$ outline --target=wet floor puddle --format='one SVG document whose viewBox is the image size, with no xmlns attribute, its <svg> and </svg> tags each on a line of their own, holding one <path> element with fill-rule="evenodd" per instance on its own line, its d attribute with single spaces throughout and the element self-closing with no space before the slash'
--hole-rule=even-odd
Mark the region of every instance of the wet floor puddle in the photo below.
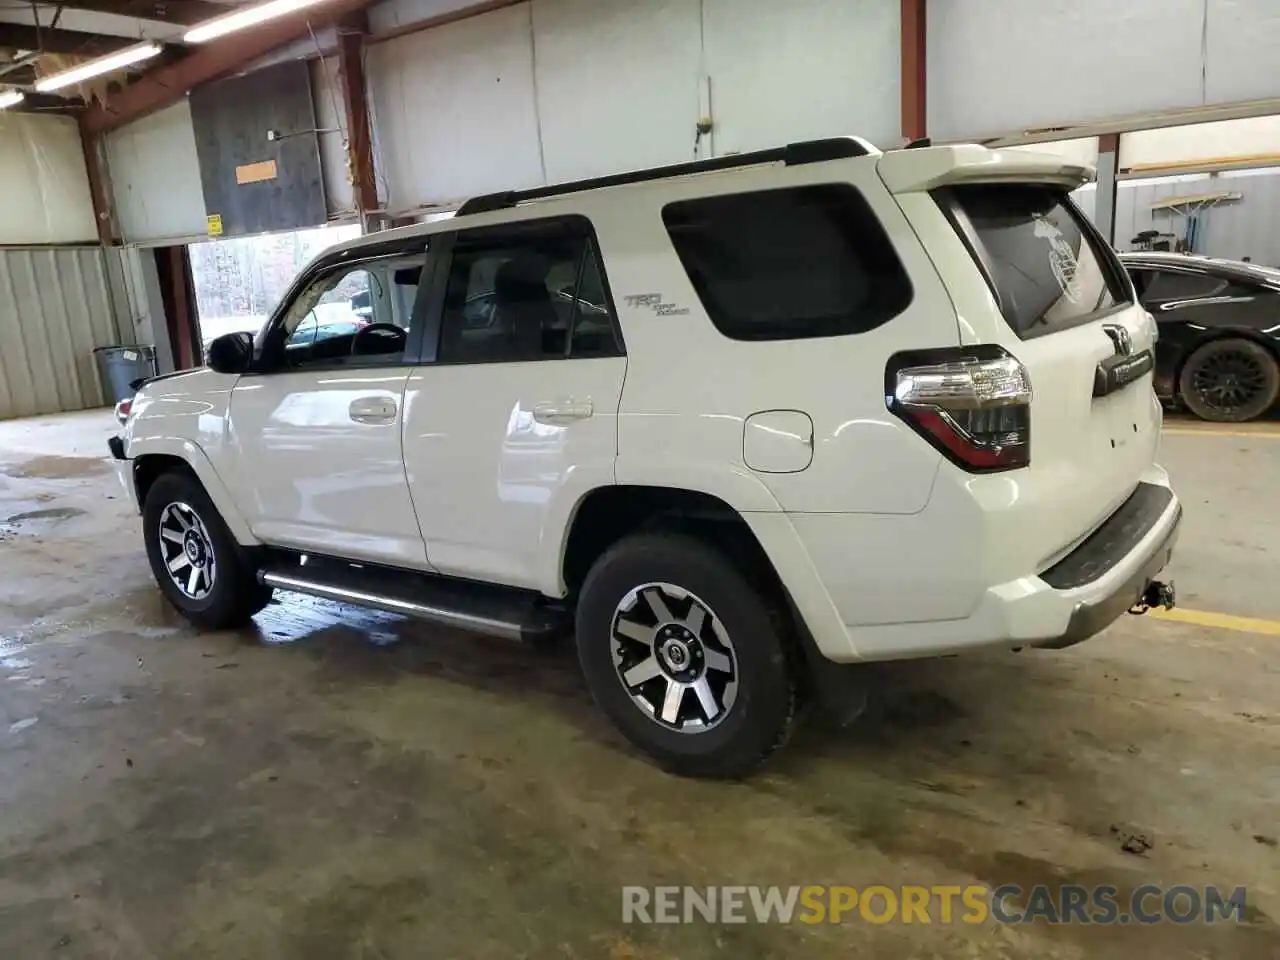
<svg viewBox="0 0 1280 960">
<path fill-rule="evenodd" d="M 53 507 L 19 510 L 6 516 L 2 512 L 16 505 L 10 505 L 0 505 L 0 539 L 16 535 L 33 535 L 46 532 L 64 522 L 85 515 L 85 511 L 77 508 L 69 507 Z M 15 506 L 29 506 L 31 502 L 22 502 Z"/>
<path fill-rule="evenodd" d="M 7 464 L 0 466 L 0 473 L 16 479 L 70 479 L 95 475 L 109 471 L 109 466 L 103 457 L 72 457 L 49 455 L 36 457 L 18 464 Z"/>
</svg>

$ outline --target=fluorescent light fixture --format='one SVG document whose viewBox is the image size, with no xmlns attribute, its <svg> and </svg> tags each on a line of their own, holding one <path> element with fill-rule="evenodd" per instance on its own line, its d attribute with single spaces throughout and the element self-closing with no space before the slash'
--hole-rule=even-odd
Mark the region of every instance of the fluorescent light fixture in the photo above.
<svg viewBox="0 0 1280 960">
<path fill-rule="evenodd" d="M 85 80 L 115 71 L 158 55 L 163 48 L 157 43 L 150 42 L 126 49 L 85 63 L 63 72 L 39 79 L 36 84 L 36 90 L 43 92 L 49 92 L 79 83 Z"/>
<path fill-rule="evenodd" d="M 16 91 L 4 91 L 0 92 L 0 110 L 6 109 L 20 104 L 24 100 L 25 96 L 23 92 L 14 90 Z"/>
<path fill-rule="evenodd" d="M 183 37 L 184 42 L 193 44 L 206 42 L 291 13 L 324 2 L 324 0 L 270 0 L 268 2 L 207 21 L 192 28 Z"/>
</svg>

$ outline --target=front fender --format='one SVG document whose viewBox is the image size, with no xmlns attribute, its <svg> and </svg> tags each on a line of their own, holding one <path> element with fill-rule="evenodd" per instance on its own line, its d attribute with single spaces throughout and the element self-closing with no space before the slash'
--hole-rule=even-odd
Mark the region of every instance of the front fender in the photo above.
<svg viewBox="0 0 1280 960">
<path fill-rule="evenodd" d="M 128 445 L 128 458 L 135 462 L 148 455 L 159 455 L 177 458 L 188 465 L 200 481 L 235 540 L 242 546 L 257 546 L 262 544 L 253 534 L 243 515 L 203 449 L 191 440 L 173 437 L 148 437 L 144 439 L 133 439 Z"/>
</svg>

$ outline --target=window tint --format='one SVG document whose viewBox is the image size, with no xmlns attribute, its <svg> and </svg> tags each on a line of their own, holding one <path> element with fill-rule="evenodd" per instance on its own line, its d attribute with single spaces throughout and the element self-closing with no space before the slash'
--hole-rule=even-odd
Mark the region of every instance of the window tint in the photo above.
<svg viewBox="0 0 1280 960">
<path fill-rule="evenodd" d="M 1152 281 L 1148 286 L 1146 293 L 1148 299 L 1162 300 L 1192 298 L 1212 295 L 1226 285 L 1225 280 L 1206 274 L 1165 271 L 1159 271 L 1154 274 Z"/>
<path fill-rule="evenodd" d="M 315 365 L 380 365 L 402 362 L 425 255 L 406 258 L 392 258 L 335 268 L 315 278 L 297 297 L 287 310 L 280 334 L 283 344 L 283 366 L 291 369 Z"/>
<path fill-rule="evenodd" d="M 1127 267 L 1128 272 L 1134 286 L 1137 295 L 1141 300 L 1145 300 L 1152 279 L 1152 275 L 1149 271 L 1136 269 Z"/>
<path fill-rule="evenodd" d="M 881 225 L 862 196 L 849 184 L 832 184 L 727 195 L 672 203 L 663 208 L 663 219 L 677 253 L 703 305 L 716 327 L 725 335 L 739 340 L 770 340 L 834 336 L 865 332 L 886 322 L 910 304 L 911 285 Z"/>
<path fill-rule="evenodd" d="M 620 355 L 620 350 L 597 251 L 586 221 L 577 218 L 498 229 L 481 229 L 460 233 L 456 241 L 446 289 L 439 358 L 441 362 L 495 362 Z"/>
<path fill-rule="evenodd" d="M 967 184 L 936 191 L 935 196 L 951 217 L 985 272 L 1007 322 L 1019 337 L 1035 336 L 1070 327 L 1130 300 L 1129 288 L 1115 254 L 1096 236 L 1063 189 L 1042 184 Z"/>
</svg>

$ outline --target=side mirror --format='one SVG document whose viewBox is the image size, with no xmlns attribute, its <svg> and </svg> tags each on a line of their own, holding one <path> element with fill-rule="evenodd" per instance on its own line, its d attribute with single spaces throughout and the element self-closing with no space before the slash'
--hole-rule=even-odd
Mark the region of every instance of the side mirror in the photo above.
<svg viewBox="0 0 1280 960">
<path fill-rule="evenodd" d="M 219 336 L 210 343 L 207 352 L 207 365 L 215 372 L 223 374 L 238 374 L 246 372 L 249 368 L 253 358 L 253 335 L 246 332 L 237 332 Z"/>
</svg>

